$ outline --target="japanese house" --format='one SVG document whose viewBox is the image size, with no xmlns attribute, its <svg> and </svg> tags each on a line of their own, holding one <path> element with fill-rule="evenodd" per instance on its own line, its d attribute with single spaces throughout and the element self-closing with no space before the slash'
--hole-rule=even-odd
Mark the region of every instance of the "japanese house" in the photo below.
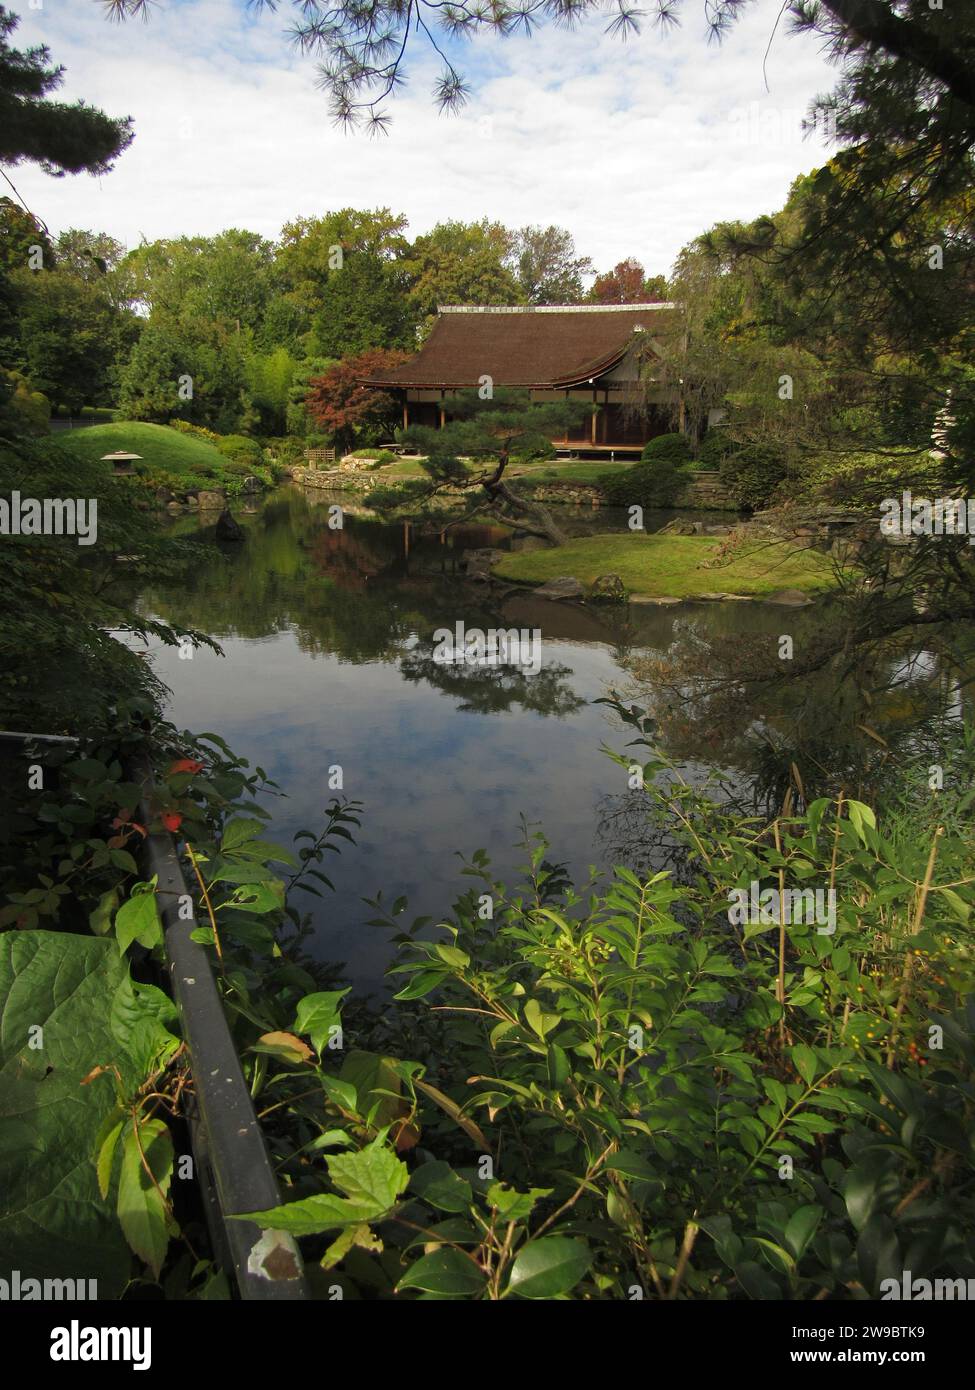
<svg viewBox="0 0 975 1390">
<path fill-rule="evenodd" d="M 571 452 L 637 454 L 648 439 L 674 428 L 665 395 L 652 389 L 653 360 L 662 358 L 675 326 L 674 306 L 665 302 L 603 306 L 476 307 L 442 306 L 430 334 L 414 358 L 363 384 L 388 389 L 401 405 L 403 428 L 413 424 L 441 428 L 449 408 L 449 396 L 457 390 L 485 386 L 527 388 L 533 400 L 579 399 L 597 408 L 563 438 L 552 441 L 555 448 Z"/>
</svg>

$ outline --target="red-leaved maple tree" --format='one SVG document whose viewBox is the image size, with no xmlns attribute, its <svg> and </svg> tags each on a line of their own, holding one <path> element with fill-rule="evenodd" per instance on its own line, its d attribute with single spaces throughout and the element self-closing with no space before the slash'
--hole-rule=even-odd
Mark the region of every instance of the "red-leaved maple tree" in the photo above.
<svg viewBox="0 0 975 1390">
<path fill-rule="evenodd" d="M 390 393 L 379 388 L 360 385 L 363 379 L 383 376 L 385 372 L 407 360 L 409 353 L 393 349 L 371 348 L 355 356 L 346 358 L 309 382 L 309 392 L 304 401 L 307 411 L 322 429 L 333 436 L 337 447 L 348 448 L 355 442 L 358 432 L 365 428 L 373 430 L 387 426 L 391 429 L 397 422 L 398 407 Z"/>
</svg>

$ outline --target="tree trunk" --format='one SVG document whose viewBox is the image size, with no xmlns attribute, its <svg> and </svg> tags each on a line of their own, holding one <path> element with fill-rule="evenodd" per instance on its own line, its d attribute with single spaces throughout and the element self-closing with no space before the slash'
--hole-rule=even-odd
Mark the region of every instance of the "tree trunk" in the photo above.
<svg viewBox="0 0 975 1390">
<path fill-rule="evenodd" d="M 566 544 L 568 537 L 557 525 L 546 508 L 536 503 L 527 501 L 511 491 L 505 483 L 500 481 L 483 484 L 486 491 L 501 513 L 509 511 L 516 516 L 527 518 L 533 525 L 521 524 L 519 528 L 533 534 L 543 536 L 557 546 Z"/>
<path fill-rule="evenodd" d="M 502 513 L 506 511 L 527 519 L 531 524 L 521 523 L 518 529 L 549 539 L 556 547 L 567 544 L 568 537 L 555 522 L 547 509 L 536 503 L 528 501 L 514 493 L 503 480 L 503 474 L 509 460 L 508 450 L 504 449 L 500 455 L 497 469 L 493 475 L 482 484 L 489 498 Z"/>
</svg>

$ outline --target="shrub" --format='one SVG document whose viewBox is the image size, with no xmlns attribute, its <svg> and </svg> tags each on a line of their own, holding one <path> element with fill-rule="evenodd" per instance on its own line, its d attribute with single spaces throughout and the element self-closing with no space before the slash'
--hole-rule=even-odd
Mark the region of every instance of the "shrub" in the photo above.
<svg viewBox="0 0 975 1390">
<path fill-rule="evenodd" d="M 716 429 L 708 432 L 698 449 L 698 458 L 703 468 L 709 470 L 718 471 L 723 460 L 735 447 L 734 441 L 729 438 L 725 430 Z"/>
<path fill-rule="evenodd" d="M 641 457 L 642 462 L 670 462 L 676 465 L 684 464 L 690 461 L 692 452 L 689 440 L 685 435 L 678 433 L 669 433 L 654 437 L 644 446 Z"/>
<path fill-rule="evenodd" d="M 786 468 L 780 451 L 772 446 L 756 444 L 738 445 L 720 459 L 719 470 L 720 482 L 737 506 L 753 511 L 765 506 L 778 486 L 786 476 Z"/>
<path fill-rule="evenodd" d="M 258 443 L 254 440 L 238 435 L 228 435 L 218 441 L 217 446 L 220 453 L 234 464 L 245 464 L 248 470 L 261 466 L 263 460 L 263 453 Z"/>
<path fill-rule="evenodd" d="M 205 427 L 197 425 L 180 418 L 172 418 L 167 422 L 169 427 L 174 429 L 183 434 L 192 435 L 205 439 L 215 444 L 219 443 L 221 436 L 217 433 Z"/>
<path fill-rule="evenodd" d="M 373 470 L 382 468 L 397 460 L 397 455 L 391 451 L 387 450 L 382 450 L 372 460 L 369 466 Z"/>
<path fill-rule="evenodd" d="M 44 435 L 48 433 L 51 414 L 51 403 L 43 393 L 31 390 L 28 380 L 18 371 L 5 371 L 0 367 L 0 411 L 5 404 L 12 414 L 20 431 L 32 435 Z"/>
<path fill-rule="evenodd" d="M 304 449 L 301 441 L 292 437 L 285 436 L 267 440 L 266 448 L 272 467 L 286 466 L 303 462 Z"/>
<path fill-rule="evenodd" d="M 513 462 L 524 463 L 553 459 L 553 450 L 551 442 L 542 435 L 531 434 L 525 436 L 519 441 L 517 449 L 512 452 L 511 458 Z"/>
<path fill-rule="evenodd" d="M 945 496 L 950 488 L 943 461 L 927 450 L 892 449 L 888 452 L 836 451 L 803 459 L 801 471 L 788 490 L 799 501 L 813 501 L 868 511 L 876 510 L 882 500 L 908 490 L 918 495 Z"/>
<path fill-rule="evenodd" d="M 969 1265 L 957 1230 L 970 1229 L 973 1213 L 970 1125 L 963 1118 L 975 1059 L 975 1003 L 966 1003 L 971 948 L 971 879 L 955 904 L 932 892 L 917 919 L 917 892 L 936 831 L 915 829 L 917 796 L 908 794 L 901 824 L 860 802 L 820 798 L 789 826 L 749 836 L 707 793 L 672 780 L 674 771 L 652 742 L 651 722 L 618 702 L 605 702 L 641 737 L 612 757 L 623 769 L 642 743 L 651 759 L 645 787 L 651 824 L 673 826 L 679 843 L 706 870 L 685 887 L 665 870 L 646 877 L 620 867 L 585 907 L 562 866 L 548 859 L 548 843 L 525 832 L 531 868 L 510 893 L 497 880 L 482 851 L 465 867 L 475 880 L 439 929 L 446 939 L 420 939 L 418 918 L 409 932 L 387 911 L 400 943 L 397 1001 L 430 999 L 444 1033 L 429 1051 L 441 1065 L 438 1084 L 483 1152 L 496 1144 L 504 1153 L 506 1191 L 468 1182 L 470 1170 L 449 1166 L 442 1129 L 419 1116 L 422 1144 L 436 1158 L 414 1168 L 408 1179 L 413 1199 L 434 1209 L 410 1220 L 426 1229 L 449 1213 L 449 1239 L 477 1251 L 493 1219 L 480 1204 L 505 1213 L 502 1265 L 516 1251 L 579 1257 L 577 1270 L 565 1270 L 537 1295 L 779 1300 L 888 1296 L 885 1284 L 924 1249 L 927 1274 L 961 1278 Z M 782 916 L 744 907 L 745 884 L 762 885 L 764 904 L 784 866 L 808 884 L 835 883 L 835 902 L 814 921 L 807 906 Z M 449 1268 L 461 1297 L 504 1297 L 525 1275 L 516 1252 L 506 1287 L 489 1259 L 473 1274 L 459 1257 Z M 960 881 L 971 868 L 971 848 L 965 833 L 942 839 L 938 875 Z M 427 1272 L 445 1265 L 446 1240 L 401 1278 L 400 1287 L 425 1288 Z M 478 893 L 490 892 L 495 916 L 488 931 L 478 915 Z M 927 1055 L 932 1017 L 945 1032 L 936 1056 Z M 411 1017 L 404 1045 L 415 1046 L 420 1031 Z"/>
<path fill-rule="evenodd" d="M 671 507 L 689 480 L 687 467 L 665 458 L 642 462 L 621 471 L 615 476 L 601 480 L 599 485 L 608 501 L 613 505 L 626 506 L 638 505 L 650 509 Z"/>
</svg>

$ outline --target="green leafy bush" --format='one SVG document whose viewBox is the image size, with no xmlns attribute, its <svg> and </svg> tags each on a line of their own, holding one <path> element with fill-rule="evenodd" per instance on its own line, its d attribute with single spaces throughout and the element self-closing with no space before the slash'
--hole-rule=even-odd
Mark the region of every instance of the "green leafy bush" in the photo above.
<svg viewBox="0 0 975 1390">
<path fill-rule="evenodd" d="M 371 904 L 400 946 L 397 1001 L 370 1018 L 309 968 L 288 928 L 302 922 L 285 889 L 332 885 L 316 865 L 359 823 L 354 808 L 333 803 L 321 834 L 299 833 L 296 854 L 265 839 L 264 781 L 210 734 L 194 742 L 157 725 L 158 818 L 194 848 L 196 939 L 218 956 L 235 1040 L 287 1197 L 278 1207 L 244 1216 L 302 1240 L 312 1276 L 359 1298 L 795 1299 L 879 1297 L 890 1277 L 966 1278 L 975 1208 L 970 1122 L 975 1083 L 973 848 L 961 824 L 968 784 L 940 793 L 935 830 L 928 812 L 893 831 L 863 802 L 825 797 L 768 825 L 741 822 L 657 754 L 640 711 L 611 706 L 635 738 L 615 760 L 632 775 L 636 757 L 652 822 L 664 819 L 696 868 L 688 885 L 622 868 L 576 890 L 540 835 L 524 832 L 529 861 L 522 881 L 506 888 L 479 851 L 466 868 L 474 884 L 437 929 L 424 917 L 404 925 L 405 900 Z M 37 945 L 45 921 L 68 930 L 87 914 L 91 934 L 161 954 L 152 883 L 139 882 L 132 851 L 142 840 L 118 754 L 144 735 L 135 711 L 106 744 L 54 754 L 55 780 L 20 796 L 3 924 L 49 956 L 67 948 Z M 88 1026 L 110 1027 L 119 1074 L 97 1076 L 99 1133 L 83 1132 L 106 1205 L 154 1279 L 177 1286 L 178 1236 L 167 1200 L 174 1155 L 167 1124 L 184 1077 L 172 1004 L 128 977 L 108 950 L 91 962 L 114 973 L 78 983 L 113 1000 Z M 728 904 L 755 884 L 777 901 L 784 886 L 831 884 L 837 895 L 827 934 L 810 917 L 733 919 Z M 0 999 L 24 973 L 0 962 Z M 140 1180 L 138 1151 L 148 1152 L 157 1185 Z"/>
<path fill-rule="evenodd" d="M 529 463 L 553 458 L 553 448 L 551 442 L 544 434 L 524 434 L 519 440 L 516 449 L 512 454 L 512 461 L 520 463 Z"/>
<path fill-rule="evenodd" d="M 265 448 L 272 464 L 290 466 L 301 463 L 303 459 L 304 446 L 301 440 L 288 436 L 267 439 Z"/>
<path fill-rule="evenodd" d="M 711 471 L 717 471 L 720 467 L 723 460 L 736 446 L 723 429 L 716 428 L 708 431 L 698 449 L 697 456 L 702 468 Z"/>
<path fill-rule="evenodd" d="M 780 450 L 772 446 L 756 444 L 737 445 L 720 459 L 718 467 L 720 483 L 737 506 L 754 511 L 769 504 L 777 488 L 786 476 L 786 468 Z"/>
<path fill-rule="evenodd" d="M 644 447 L 641 456 L 642 462 L 658 461 L 662 463 L 666 461 L 677 466 L 689 463 L 692 453 L 690 442 L 686 435 L 677 432 L 659 435 L 648 441 Z"/>
<path fill-rule="evenodd" d="M 953 488 L 943 460 L 928 450 L 892 449 L 886 452 L 841 451 L 813 456 L 804 460 L 798 477 L 787 485 L 790 495 L 798 500 L 821 501 L 852 509 L 875 513 L 883 498 L 898 497 L 905 489 L 919 496 L 936 497 L 950 495 Z"/>
<path fill-rule="evenodd" d="M 217 443 L 217 449 L 226 458 L 237 464 L 245 464 L 249 470 L 261 466 L 263 459 L 263 452 L 257 441 L 240 435 L 228 435 L 219 439 Z"/>
<path fill-rule="evenodd" d="M 661 457 L 634 465 L 613 476 L 602 479 L 599 484 L 604 495 L 611 504 L 622 506 L 638 505 L 646 509 L 665 508 L 672 506 L 689 481 L 689 470 L 686 464 L 680 464 L 666 457 Z"/>
<path fill-rule="evenodd" d="M 174 417 L 167 422 L 170 427 L 181 433 L 207 439 L 212 443 L 218 444 L 222 437 L 219 433 L 205 427 L 197 425 L 178 417 Z"/>
<path fill-rule="evenodd" d="M 475 855 L 467 871 L 482 881 L 459 901 L 440 938 L 421 939 L 422 920 L 397 935 L 405 959 L 390 972 L 406 980 L 397 1000 L 429 999 L 446 1021 L 437 1055 L 450 1058 L 451 1079 L 442 1083 L 462 1120 L 482 1125 L 492 1153 L 500 1153 L 512 1227 L 505 1247 L 485 1236 L 498 1195 L 468 1160 L 416 1169 L 409 1190 L 448 1222 L 439 1250 L 476 1251 L 480 1279 L 460 1260 L 432 1262 L 400 1279 L 399 1287 L 423 1287 L 440 1271 L 442 1297 L 529 1297 L 514 1268 L 551 1238 L 585 1241 L 577 1262 L 541 1296 L 610 1297 L 801 1299 L 879 1296 L 907 1268 L 926 1277 L 965 1278 L 975 1207 L 968 1115 L 975 1081 L 975 1004 L 972 1000 L 972 848 L 965 834 L 885 835 L 872 808 L 854 800 L 823 798 L 761 832 L 720 809 L 655 752 L 640 712 L 613 705 L 650 752 L 641 766 L 651 816 L 674 826 L 699 869 L 691 884 L 679 889 L 664 871 L 645 877 L 617 868 L 610 885 L 577 893 L 534 835 L 525 880 L 510 892 L 494 878 L 484 854 Z M 833 884 L 836 908 L 816 919 L 763 911 L 740 924 L 728 910 L 754 884 L 777 904 L 786 886 Z M 613 759 L 632 772 L 633 753 Z M 426 1129 L 425 1147 L 442 1149 Z"/>
<path fill-rule="evenodd" d="M 48 434 L 51 415 L 51 403 L 42 392 L 32 390 L 26 377 L 18 371 L 7 371 L 0 367 L 0 417 L 10 414 L 16 432 L 38 436 Z"/>
</svg>

